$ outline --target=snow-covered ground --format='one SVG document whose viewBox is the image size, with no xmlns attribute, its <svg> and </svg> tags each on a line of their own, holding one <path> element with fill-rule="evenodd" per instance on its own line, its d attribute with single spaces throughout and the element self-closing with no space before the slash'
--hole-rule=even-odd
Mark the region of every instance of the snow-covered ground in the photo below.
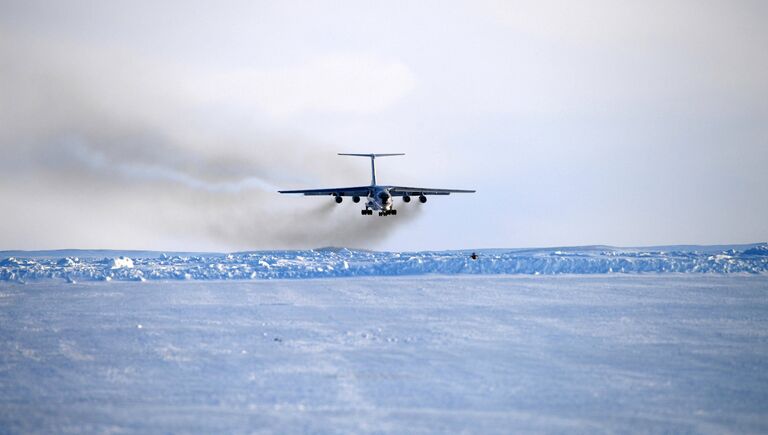
<svg viewBox="0 0 768 435">
<path fill-rule="evenodd" d="M 169 280 L 174 279 L 209 280 L 300 278 L 442 274 L 582 274 L 658 272 L 701 273 L 768 273 L 768 243 L 732 246 L 678 246 L 654 248 L 621 248 L 602 246 L 566 248 L 479 250 L 477 259 L 470 259 L 470 251 L 382 252 L 330 248 L 304 251 L 269 251 L 226 254 L 208 253 L 177 253 L 102 251 L 0 251 L 0 281 L 21 281 L 48 279 L 62 279 L 71 282 L 90 280 Z"/>
<path fill-rule="evenodd" d="M 455 275 L 296 280 L 97 282 L 67 283 L 60 279 L 0 282 L 0 433 L 263 433 L 328 432 L 445 433 L 456 432 L 489 433 L 547 432 L 768 433 L 768 277 L 764 274 L 653 274 L 591 275 Z M 145 270 L 146 261 L 134 259 L 132 269 L 124 259 L 98 270 Z M 280 258 L 264 261 L 278 268 Z M 86 262 L 61 262 L 64 268 Z M 231 270 L 226 256 L 218 263 Z"/>
</svg>

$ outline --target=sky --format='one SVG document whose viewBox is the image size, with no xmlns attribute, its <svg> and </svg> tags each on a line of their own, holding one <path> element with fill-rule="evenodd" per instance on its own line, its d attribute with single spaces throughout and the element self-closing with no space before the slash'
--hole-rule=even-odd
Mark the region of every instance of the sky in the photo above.
<svg viewBox="0 0 768 435">
<path fill-rule="evenodd" d="M 604 244 L 619 246 L 742 243 L 768 241 L 768 26 L 768 3 L 761 1 L 496 1 L 350 2 L 242 1 L 0 1 L 0 249 L 49 249 L 82 248 L 222 251 L 342 246 L 396 251 L 409 250 L 563 246 Z M 367 160 L 335 155 L 339 152 L 407 153 L 376 161 L 379 183 L 478 190 L 473 194 L 433 197 L 425 204 L 397 204 L 398 216 L 360 216 L 360 205 L 347 201 L 338 206 L 329 198 L 278 195 L 275 190 L 363 185 L 371 180 Z"/>
</svg>

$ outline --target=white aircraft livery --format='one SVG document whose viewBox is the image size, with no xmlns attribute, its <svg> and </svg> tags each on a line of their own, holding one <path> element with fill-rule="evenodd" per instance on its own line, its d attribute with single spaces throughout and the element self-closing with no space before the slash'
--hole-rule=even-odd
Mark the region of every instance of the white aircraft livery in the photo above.
<svg viewBox="0 0 768 435">
<path fill-rule="evenodd" d="M 341 203 L 344 196 L 351 196 L 354 203 L 359 203 L 362 197 L 366 198 L 365 208 L 361 211 L 361 215 L 372 215 L 374 211 L 378 211 L 379 216 L 397 215 L 397 211 L 394 207 L 393 197 L 400 196 L 406 204 L 411 201 L 411 197 L 417 197 L 421 203 L 427 203 L 427 195 L 448 195 L 452 193 L 474 193 L 476 190 L 444 189 L 385 185 L 378 185 L 376 181 L 375 162 L 376 157 L 400 156 L 404 153 L 376 154 L 359 154 L 339 153 L 338 155 L 348 156 L 369 157 L 371 161 L 371 168 L 372 176 L 370 185 L 366 186 L 330 188 L 303 190 L 292 190 L 278 191 L 283 194 L 325 195 L 332 195 L 337 203 Z"/>
</svg>

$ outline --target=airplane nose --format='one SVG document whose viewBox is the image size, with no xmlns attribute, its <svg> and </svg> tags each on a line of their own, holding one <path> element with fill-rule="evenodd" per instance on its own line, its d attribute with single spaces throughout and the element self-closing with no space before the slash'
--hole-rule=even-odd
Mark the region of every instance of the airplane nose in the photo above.
<svg viewBox="0 0 768 435">
<path fill-rule="evenodd" d="M 383 201 L 387 201 L 391 196 L 388 192 L 384 192 L 384 191 L 379 194 L 379 198 Z"/>
</svg>

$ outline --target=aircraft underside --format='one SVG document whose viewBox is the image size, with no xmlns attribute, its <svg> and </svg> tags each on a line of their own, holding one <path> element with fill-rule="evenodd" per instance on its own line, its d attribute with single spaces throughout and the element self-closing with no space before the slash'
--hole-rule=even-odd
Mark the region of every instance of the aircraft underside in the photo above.
<svg viewBox="0 0 768 435">
<path fill-rule="evenodd" d="M 373 215 L 376 211 L 380 217 L 381 216 L 397 215 L 397 211 L 394 207 L 394 202 L 392 197 L 387 191 L 382 191 L 375 195 L 371 195 L 366 198 L 365 208 L 361 210 L 361 215 Z M 342 196 L 334 195 L 336 203 L 340 204 L 343 201 Z M 407 203 L 411 201 L 411 197 L 407 195 L 402 196 L 403 202 Z M 353 196 L 352 198 L 353 202 L 358 203 L 363 199 L 359 196 Z M 426 196 L 420 195 L 419 199 L 421 203 L 425 203 L 427 200 Z"/>
</svg>

